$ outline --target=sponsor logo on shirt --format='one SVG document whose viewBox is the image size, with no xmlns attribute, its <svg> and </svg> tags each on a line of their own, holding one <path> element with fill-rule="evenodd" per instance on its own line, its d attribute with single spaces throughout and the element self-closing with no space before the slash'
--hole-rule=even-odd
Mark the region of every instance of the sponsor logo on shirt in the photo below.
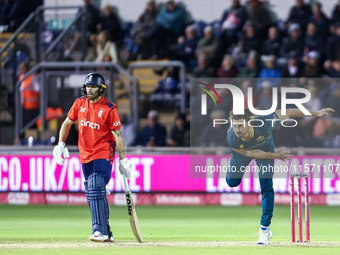
<svg viewBox="0 0 340 255">
<path fill-rule="evenodd" d="M 84 107 L 79 107 L 81 108 L 80 111 L 81 112 L 85 113 L 86 107 L 82 108 Z"/>
<path fill-rule="evenodd" d="M 257 138 L 257 142 L 260 142 L 266 138 L 264 136 L 260 136 Z"/>
<path fill-rule="evenodd" d="M 88 127 L 92 128 L 93 129 L 97 129 L 98 127 L 98 131 L 100 129 L 100 125 L 96 123 L 93 123 L 89 121 L 88 122 L 86 118 L 83 120 L 81 120 L 81 126 Z"/>
<path fill-rule="evenodd" d="M 121 122 L 120 121 L 116 121 L 114 124 L 115 127 L 121 124 Z"/>
</svg>

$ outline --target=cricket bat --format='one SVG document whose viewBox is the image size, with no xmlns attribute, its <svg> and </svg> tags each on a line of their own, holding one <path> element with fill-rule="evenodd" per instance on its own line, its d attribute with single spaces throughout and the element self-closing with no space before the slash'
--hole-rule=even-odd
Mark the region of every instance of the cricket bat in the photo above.
<svg viewBox="0 0 340 255">
<path fill-rule="evenodd" d="M 132 231 L 138 242 L 141 243 L 143 242 L 143 239 L 138 220 L 131 192 L 129 189 L 129 187 L 125 175 L 123 175 L 125 189 L 125 193 L 127 206 L 129 219 Z"/>
</svg>

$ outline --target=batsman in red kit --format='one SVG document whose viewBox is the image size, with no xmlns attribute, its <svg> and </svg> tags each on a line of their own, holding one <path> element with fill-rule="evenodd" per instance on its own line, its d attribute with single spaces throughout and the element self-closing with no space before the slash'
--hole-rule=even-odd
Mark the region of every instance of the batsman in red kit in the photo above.
<svg viewBox="0 0 340 255">
<path fill-rule="evenodd" d="M 102 96 L 106 88 L 103 77 L 97 73 L 91 73 L 86 76 L 83 84 L 82 93 L 83 96 L 76 100 L 70 110 L 66 119 L 63 123 L 60 132 L 58 145 L 54 147 L 53 154 L 54 158 L 60 166 L 65 162 L 61 155 L 68 159 L 69 155 L 68 149 L 65 146 L 65 141 L 68 135 L 71 125 L 78 120 L 79 134 L 79 139 L 78 143 L 81 163 L 85 181 L 84 183 L 87 201 L 91 212 L 92 220 L 92 235 L 88 237 L 91 241 L 104 242 L 113 242 L 114 240 L 110 229 L 109 218 L 109 205 L 106 196 L 106 186 L 110 179 L 115 150 L 116 145 L 119 152 L 119 172 L 128 179 L 131 171 L 131 162 L 125 158 L 125 144 L 121 132 L 121 124 L 119 119 L 116 105 L 111 102 Z"/>
</svg>

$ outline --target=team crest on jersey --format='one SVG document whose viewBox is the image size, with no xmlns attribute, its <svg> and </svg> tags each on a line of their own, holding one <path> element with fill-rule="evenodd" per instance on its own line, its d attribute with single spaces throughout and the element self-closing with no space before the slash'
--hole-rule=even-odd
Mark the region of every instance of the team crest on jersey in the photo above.
<svg viewBox="0 0 340 255">
<path fill-rule="evenodd" d="M 266 138 L 264 136 L 260 136 L 257 138 L 257 142 L 260 142 L 264 140 Z"/>
<path fill-rule="evenodd" d="M 241 150 L 243 148 L 243 144 L 241 144 L 240 147 Z"/>
<path fill-rule="evenodd" d="M 80 112 L 81 112 L 85 113 L 86 107 L 83 108 L 81 105 L 80 109 L 81 107 Z"/>
<path fill-rule="evenodd" d="M 100 108 L 99 112 L 98 113 L 98 117 L 102 117 L 103 112 L 103 108 Z"/>
</svg>

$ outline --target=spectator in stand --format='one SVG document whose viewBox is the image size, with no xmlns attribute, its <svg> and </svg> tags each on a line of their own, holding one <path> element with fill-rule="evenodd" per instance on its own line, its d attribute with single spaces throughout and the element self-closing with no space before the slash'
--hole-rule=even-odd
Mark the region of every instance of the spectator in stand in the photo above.
<svg viewBox="0 0 340 255">
<path fill-rule="evenodd" d="M 340 23 L 336 23 L 335 26 L 335 34 L 331 37 L 328 40 L 326 48 L 326 59 L 327 59 L 324 64 L 324 68 L 327 70 L 329 70 L 331 66 L 331 62 L 335 61 L 336 60 L 340 60 Z"/>
<path fill-rule="evenodd" d="M 193 78 L 211 78 L 215 77 L 215 70 L 211 67 L 209 67 L 207 58 L 204 54 L 200 54 L 198 57 L 198 65 L 193 71 Z"/>
<path fill-rule="evenodd" d="M 156 23 L 156 19 L 158 14 L 158 12 L 155 5 L 155 0 L 149 0 L 147 3 L 145 11 L 142 14 L 138 19 L 136 23 L 133 27 L 131 33 L 132 41 L 128 47 L 130 47 L 129 53 L 130 53 L 129 59 L 136 59 L 138 51 L 138 47 L 145 46 L 146 40 L 147 37 L 151 30 L 155 27 Z"/>
<path fill-rule="evenodd" d="M 169 145 L 174 147 L 177 146 L 184 146 L 189 147 L 190 145 L 190 130 L 187 129 L 186 119 L 185 118 L 185 114 L 180 114 L 180 113 L 176 116 L 175 123 L 171 128 L 170 137 L 168 143 Z"/>
<path fill-rule="evenodd" d="M 240 4 L 240 0 L 233 0 L 232 2 L 232 6 L 226 10 L 224 12 L 222 16 L 220 26 L 221 24 L 221 32 L 220 39 L 221 45 L 225 47 L 224 48 L 221 52 L 226 52 L 227 48 L 229 48 L 233 43 L 237 43 L 239 35 L 240 34 L 242 33 L 242 29 L 247 19 L 247 14 L 245 8 Z"/>
<path fill-rule="evenodd" d="M 2 26 L 3 25 L 9 25 L 10 21 L 8 17 L 13 6 L 15 2 L 14 0 L 3 0 L 2 2 L 2 6 L 0 16 Z"/>
<path fill-rule="evenodd" d="M 241 87 L 244 97 L 244 107 L 249 107 L 248 104 L 248 88 L 253 88 L 252 81 L 250 80 L 246 80 L 242 83 Z M 253 93 L 252 94 L 252 102 L 254 106 L 257 105 L 258 95 L 259 94 Z"/>
<path fill-rule="evenodd" d="M 260 88 L 261 89 L 259 94 L 257 102 L 256 109 L 261 110 L 266 110 L 271 109 L 272 105 L 272 85 L 270 81 L 266 80 L 261 83 Z"/>
<path fill-rule="evenodd" d="M 333 113 L 334 117 L 340 117 L 340 87 L 338 86 L 334 91 L 334 93 L 330 95 L 327 101 L 329 106 L 330 107 L 336 111 Z"/>
<path fill-rule="evenodd" d="M 91 48 L 88 51 L 86 57 L 84 61 L 87 62 L 91 62 L 96 60 L 97 56 L 97 35 L 95 34 L 91 34 L 89 38 L 91 44 Z"/>
<path fill-rule="evenodd" d="M 198 43 L 198 39 L 196 36 L 196 32 L 195 28 L 191 25 L 186 28 L 185 35 L 185 37 L 181 36 L 178 39 L 178 40 L 177 44 L 173 47 L 173 51 L 170 55 L 170 60 L 178 60 L 183 61 L 186 65 L 188 67 L 191 69 L 196 67 L 197 65 L 197 61 L 195 57 L 195 51 Z"/>
<path fill-rule="evenodd" d="M 250 11 L 248 15 L 248 23 L 249 21 L 251 25 L 253 25 L 255 30 L 255 34 L 261 39 L 259 40 L 264 40 L 267 36 L 269 27 L 271 26 L 271 22 L 270 15 L 268 11 L 263 5 L 263 3 L 259 0 L 249 0 L 250 6 Z"/>
<path fill-rule="evenodd" d="M 96 8 L 94 4 L 92 4 L 92 0 L 83 0 L 86 10 L 86 24 L 87 22 L 86 31 L 87 31 L 92 34 L 96 33 L 96 27 L 99 21 L 100 11 Z"/>
<path fill-rule="evenodd" d="M 0 0 L 0 26 L 5 25 L 4 22 L 4 17 L 2 12 L 5 7 L 5 2 L 8 0 Z"/>
<path fill-rule="evenodd" d="M 117 15 L 114 11 L 114 8 L 110 5 L 106 5 L 103 10 L 102 13 L 104 14 L 100 18 L 99 22 L 96 27 L 97 27 L 97 32 L 106 31 L 108 32 L 108 38 L 111 42 L 115 42 L 116 44 L 120 44 L 122 41 L 122 30 L 121 25 L 119 19 Z"/>
<path fill-rule="evenodd" d="M 339 119 L 340 118 L 334 117 L 330 120 L 332 120 L 332 124 L 325 130 L 325 137 L 322 138 L 325 140 L 325 147 L 330 148 L 340 148 L 340 123 Z"/>
<path fill-rule="evenodd" d="M 335 5 L 333 10 L 332 15 L 331 22 L 330 31 L 332 34 L 335 33 L 335 25 L 336 23 L 340 23 L 340 0 L 338 0 L 338 4 Z"/>
<path fill-rule="evenodd" d="M 330 77 L 335 78 L 340 78 L 340 60 L 336 60 L 332 62 L 331 61 L 330 66 L 327 66 L 326 72 Z"/>
<path fill-rule="evenodd" d="M 222 101 L 223 105 L 215 105 L 214 102 L 210 101 L 209 102 L 211 103 L 208 103 L 207 109 L 218 109 L 223 111 L 224 112 L 225 112 L 227 118 L 229 117 L 229 113 L 232 109 L 233 99 L 232 95 L 229 89 L 223 88 L 218 88 L 220 89 L 216 89 L 217 92 L 220 97 L 221 101 Z M 217 97 L 217 96 L 214 95 L 216 103 L 219 99 Z M 230 83 L 233 84 L 235 83 Z"/>
<path fill-rule="evenodd" d="M 296 0 L 296 2 L 295 6 L 291 8 L 287 22 L 285 25 L 286 29 L 290 28 L 291 25 L 295 23 L 299 24 L 302 34 L 306 29 L 307 25 L 310 21 L 311 15 L 312 17 L 312 12 L 310 7 L 308 4 L 304 4 L 304 0 Z"/>
<path fill-rule="evenodd" d="M 310 19 L 310 23 L 311 22 L 316 24 L 318 33 L 324 38 L 329 35 L 329 21 L 328 19 L 322 11 L 322 6 L 320 2 L 315 2 L 312 7 L 312 14 Z"/>
<path fill-rule="evenodd" d="M 209 123 L 207 124 L 206 124 L 201 135 L 200 140 L 200 145 L 203 146 L 212 147 L 221 146 L 225 146 L 226 135 L 228 126 L 224 124 L 216 124 L 215 127 L 210 123 Z M 218 109 L 211 111 L 210 118 L 211 120 L 216 119 L 225 119 L 225 112 L 219 109 Z"/>
<path fill-rule="evenodd" d="M 190 144 L 195 146 L 199 146 L 200 144 L 200 136 L 202 133 L 203 129 L 207 123 L 209 123 L 210 119 L 208 115 L 201 115 L 201 111 L 191 111 L 190 114 Z M 206 86 L 199 84 L 197 85 L 199 86 L 190 86 L 190 109 L 201 109 L 202 95 L 207 93 L 202 89 L 206 89 Z M 208 100 L 207 105 L 207 112 L 211 112 L 214 108 L 210 108 L 211 104 L 209 104 L 210 100 Z"/>
<path fill-rule="evenodd" d="M 256 78 L 259 72 L 257 62 L 258 62 L 257 58 L 257 54 L 256 51 L 251 51 L 248 56 L 247 63 L 246 61 L 246 66 L 239 70 L 239 72 L 237 76 L 237 78 Z"/>
<path fill-rule="evenodd" d="M 281 126 L 283 125 L 278 125 L 277 127 L 273 129 L 272 133 L 273 137 L 273 140 L 275 140 L 275 146 L 278 147 L 285 147 L 283 146 L 290 147 L 296 147 L 300 145 L 299 142 L 301 138 L 299 140 L 299 137 L 297 133 L 298 126 L 296 127 L 292 127 L 288 128 Z M 285 125 L 289 125 L 293 126 L 295 122 L 291 121 L 287 121 L 289 120 L 285 121 Z M 286 138 L 289 137 L 289 139 Z"/>
<path fill-rule="evenodd" d="M 86 11 L 86 27 L 87 35 L 89 36 L 96 33 L 97 29 L 96 27 L 99 21 L 99 16 L 100 12 L 99 11 L 91 2 L 93 0 L 84 0 L 84 3 Z M 65 43 L 65 50 L 64 55 L 67 56 L 72 52 L 77 45 L 81 36 L 80 32 L 77 32 L 74 36 L 70 43 Z M 78 31 L 80 31 L 80 27 L 78 27 Z"/>
<path fill-rule="evenodd" d="M 259 36 L 256 35 L 256 33 L 255 29 L 253 25 L 249 24 L 250 25 L 246 25 L 245 30 L 245 34 L 241 42 L 241 54 L 246 56 L 248 55 L 250 51 L 254 51 L 259 52 L 260 46 Z"/>
<path fill-rule="evenodd" d="M 110 61 L 113 63 L 117 63 L 118 61 L 117 52 L 115 44 L 107 39 L 107 35 L 108 36 L 106 31 L 101 31 L 97 37 L 96 53 L 97 55 L 95 62 Z"/>
<path fill-rule="evenodd" d="M 168 39 L 172 41 L 176 40 L 180 34 L 181 31 L 185 24 L 185 10 L 177 5 L 173 0 L 168 0 L 165 7 L 163 7 L 157 16 L 156 23 L 155 27 L 151 30 L 147 36 L 149 42 L 151 47 L 151 53 L 153 54 L 153 58 L 157 58 L 161 48 L 166 44 Z"/>
<path fill-rule="evenodd" d="M 307 31 L 305 40 L 304 51 L 304 52 L 306 56 L 309 52 L 314 51 L 318 52 L 320 56 L 323 56 L 324 48 L 324 44 L 323 39 L 321 35 L 317 33 L 318 31 L 316 25 L 313 23 L 309 23 L 307 27 Z"/>
<path fill-rule="evenodd" d="M 311 98 L 308 102 L 304 104 L 304 107 L 309 111 L 317 111 L 321 110 L 322 106 L 320 98 L 318 96 L 318 88 L 314 85 L 307 87 L 311 94 Z M 305 117 L 300 121 L 299 126 L 300 124 L 300 130 L 303 130 L 304 136 L 312 136 L 313 132 L 313 127 L 315 123 L 318 118 L 316 117 L 312 117 L 312 118 L 308 116 L 309 117 Z"/>
<path fill-rule="evenodd" d="M 292 24 L 289 28 L 288 33 L 288 37 L 284 38 L 283 41 L 280 51 L 281 58 L 284 58 L 279 62 L 283 61 L 287 62 L 288 58 L 293 56 L 298 59 L 298 62 L 300 60 L 303 55 L 303 50 L 304 42 L 301 35 L 300 30 L 300 26 L 297 24 Z"/>
<path fill-rule="evenodd" d="M 304 97 L 305 96 L 301 93 L 293 92 L 289 92 L 291 93 L 287 93 L 286 96 L 287 99 L 300 99 Z M 296 78 L 295 80 L 295 78 L 290 80 L 289 87 L 293 88 L 297 88 L 302 86 L 299 83 L 299 79 L 300 77 Z M 292 108 L 296 108 L 298 107 L 294 104 L 288 104 L 286 105 L 287 109 Z"/>
<path fill-rule="evenodd" d="M 314 51 L 310 51 L 312 52 L 309 52 L 306 58 L 304 56 L 305 68 L 304 77 L 309 78 L 319 78 L 321 75 L 319 59 L 320 56 L 319 56 L 318 52 Z"/>
<path fill-rule="evenodd" d="M 161 146 L 165 146 L 166 130 L 164 126 L 158 123 L 158 120 L 159 116 L 158 111 L 154 110 L 151 110 L 148 114 L 148 125 L 146 125 L 140 133 L 137 139 L 137 145 L 148 146 L 146 147 Z"/>
<path fill-rule="evenodd" d="M 0 18 L 2 21 L 3 25 L 8 25 L 7 32 L 15 32 L 15 31 L 24 21 L 29 15 L 32 12 L 39 6 L 39 1 L 35 0 L 6 0 L 4 1 L 3 2 L 3 8 L 1 8 Z"/>
<path fill-rule="evenodd" d="M 217 77 L 220 78 L 235 78 L 238 73 L 238 71 L 235 66 L 235 62 L 232 56 L 230 55 L 225 55 L 221 65 L 217 72 Z"/>
<path fill-rule="evenodd" d="M 133 124 L 131 123 L 129 123 L 127 114 L 123 111 L 120 111 L 119 114 L 119 119 L 121 123 L 121 130 L 124 141 L 126 146 L 133 146 L 135 142 L 136 136 L 135 128 Z"/>
<path fill-rule="evenodd" d="M 325 138 L 326 136 L 326 131 L 333 123 L 333 112 L 329 113 L 331 114 L 325 115 L 321 118 L 317 118 L 317 119 L 313 127 L 313 136 L 317 138 Z M 336 111 L 335 108 L 334 110 Z"/>
<path fill-rule="evenodd" d="M 265 41 L 262 48 L 262 54 L 261 60 L 263 60 L 262 58 L 270 55 L 274 55 L 275 57 L 279 57 L 281 42 L 280 38 L 279 37 L 278 31 L 276 27 L 272 26 L 269 30 L 268 33 L 268 37 Z"/>
<path fill-rule="evenodd" d="M 28 76 L 21 84 L 20 86 L 21 98 L 21 104 L 23 108 L 23 119 L 22 123 L 24 128 L 31 121 L 36 117 L 39 115 L 40 101 L 40 88 L 38 83 L 36 79 L 35 80 L 35 75 L 31 74 L 33 75 Z M 23 62 L 19 64 L 20 74 L 18 81 L 21 81 L 26 73 L 30 70 L 30 66 L 27 62 Z"/>
<path fill-rule="evenodd" d="M 281 76 L 283 78 L 299 78 L 303 76 L 304 72 L 303 68 L 299 65 L 297 59 L 294 57 L 290 57 L 288 60 L 288 64 L 285 68 L 284 66 Z"/>
<path fill-rule="evenodd" d="M 281 70 L 275 67 L 276 57 L 273 55 L 269 56 L 268 56 L 265 62 L 265 68 L 262 69 L 259 75 L 259 78 L 256 86 L 258 91 L 263 86 L 263 81 L 270 81 L 271 85 L 271 86 L 278 87 L 280 82 L 281 74 Z"/>
<path fill-rule="evenodd" d="M 204 37 L 199 40 L 198 43 L 195 54 L 196 54 L 197 58 L 200 55 L 204 54 L 208 60 L 209 62 L 214 55 L 217 49 L 219 42 L 218 37 L 217 39 L 214 35 L 213 27 L 211 26 L 206 26 L 204 30 Z"/>
<path fill-rule="evenodd" d="M 306 103 L 303 105 L 305 106 L 307 110 L 312 111 L 318 111 L 322 109 L 322 103 L 319 97 L 318 96 L 319 91 L 318 90 L 317 86 L 313 85 L 310 85 L 308 88 L 311 94 L 311 99 Z M 311 120 L 314 118 L 306 117 L 304 118 L 306 119 Z"/>
</svg>

